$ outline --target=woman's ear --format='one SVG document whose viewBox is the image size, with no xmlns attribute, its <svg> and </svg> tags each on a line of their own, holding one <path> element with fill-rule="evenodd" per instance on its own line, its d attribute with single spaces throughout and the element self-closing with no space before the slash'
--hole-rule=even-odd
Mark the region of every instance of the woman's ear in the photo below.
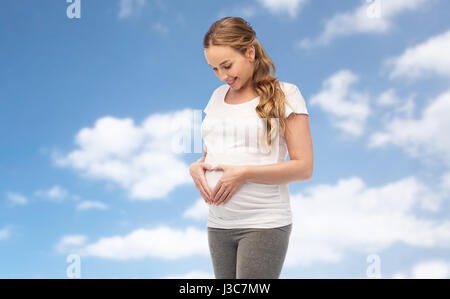
<svg viewBox="0 0 450 299">
<path fill-rule="evenodd" d="M 255 48 L 252 44 L 252 46 L 248 48 L 248 55 L 247 55 L 250 61 L 250 62 L 254 62 L 255 58 Z"/>
</svg>

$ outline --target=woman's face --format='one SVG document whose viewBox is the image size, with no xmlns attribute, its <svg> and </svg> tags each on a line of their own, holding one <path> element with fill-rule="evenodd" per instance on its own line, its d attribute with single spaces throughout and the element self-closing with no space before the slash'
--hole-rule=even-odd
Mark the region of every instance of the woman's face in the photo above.
<svg viewBox="0 0 450 299">
<path fill-rule="evenodd" d="M 254 69 L 254 48 L 253 46 L 248 49 L 245 56 L 228 46 L 212 46 L 204 50 L 205 56 L 208 63 L 219 78 L 221 80 L 228 83 L 232 89 L 237 90 L 246 85 L 252 77 Z"/>
</svg>

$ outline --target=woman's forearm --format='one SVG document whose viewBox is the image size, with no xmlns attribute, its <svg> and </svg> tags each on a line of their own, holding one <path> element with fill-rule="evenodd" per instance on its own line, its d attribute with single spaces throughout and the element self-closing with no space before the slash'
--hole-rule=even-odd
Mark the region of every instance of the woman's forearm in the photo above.
<svg viewBox="0 0 450 299">
<path fill-rule="evenodd" d="M 309 180 L 312 176 L 312 169 L 305 162 L 298 160 L 291 160 L 289 161 L 285 161 L 280 163 L 263 165 L 246 165 L 243 175 L 246 182 L 251 182 L 267 184 L 286 184 L 297 181 L 302 181 Z"/>
</svg>

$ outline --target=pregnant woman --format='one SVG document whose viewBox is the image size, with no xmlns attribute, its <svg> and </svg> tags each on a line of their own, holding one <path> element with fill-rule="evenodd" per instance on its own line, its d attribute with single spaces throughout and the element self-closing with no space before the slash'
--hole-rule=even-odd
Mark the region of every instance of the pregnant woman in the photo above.
<svg viewBox="0 0 450 299">
<path fill-rule="evenodd" d="M 279 278 L 287 251 L 292 225 L 292 218 L 288 183 L 311 179 L 313 171 L 313 149 L 305 100 L 296 84 L 279 81 L 275 76 L 275 67 L 258 40 L 253 29 L 244 19 L 237 17 L 225 17 L 214 23 L 204 37 L 203 47 L 206 60 L 220 80 L 226 82 L 215 89 L 204 110 L 206 116 L 202 123 L 201 130 L 204 143 L 204 156 L 190 166 L 190 172 L 196 186 L 209 208 L 207 227 L 209 248 L 216 278 Z M 289 152 L 290 160 L 285 161 Z"/>
</svg>

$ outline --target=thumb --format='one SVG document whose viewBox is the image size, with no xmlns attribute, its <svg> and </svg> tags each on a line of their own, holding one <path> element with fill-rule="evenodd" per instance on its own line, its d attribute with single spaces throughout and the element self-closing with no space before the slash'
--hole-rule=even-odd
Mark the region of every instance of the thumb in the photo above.
<svg viewBox="0 0 450 299">
<path fill-rule="evenodd" d="M 204 164 L 204 168 L 209 169 L 207 170 L 212 170 L 213 169 L 212 165 L 208 164 Z"/>
</svg>

